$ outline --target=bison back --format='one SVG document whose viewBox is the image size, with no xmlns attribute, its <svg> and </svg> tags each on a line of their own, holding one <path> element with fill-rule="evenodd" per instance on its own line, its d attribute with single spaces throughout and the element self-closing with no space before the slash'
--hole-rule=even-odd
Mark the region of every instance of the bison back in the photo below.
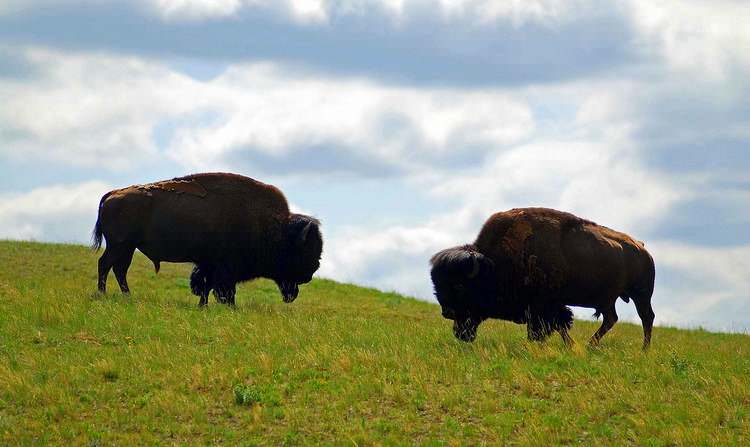
<svg viewBox="0 0 750 447">
<path fill-rule="evenodd" d="M 634 259 L 641 259 L 644 250 L 641 244 L 624 234 L 599 225 L 571 214 L 545 208 L 522 208 L 495 214 L 486 222 L 475 243 L 480 252 L 491 258 L 498 267 L 498 278 L 501 290 L 508 290 L 519 297 L 549 301 L 558 301 L 566 304 L 587 307 L 597 307 L 602 300 L 614 296 L 627 296 L 632 277 L 639 275 L 632 266 Z"/>
<path fill-rule="evenodd" d="M 283 194 L 276 188 L 241 176 L 220 174 L 200 174 L 166 181 L 134 186 L 113 192 L 105 201 L 102 208 L 102 226 L 106 239 L 125 240 L 134 245 L 154 261 L 185 262 L 194 262 L 234 256 L 244 257 L 247 251 L 262 252 L 279 239 L 283 221 L 288 218 L 289 210 Z"/>
</svg>

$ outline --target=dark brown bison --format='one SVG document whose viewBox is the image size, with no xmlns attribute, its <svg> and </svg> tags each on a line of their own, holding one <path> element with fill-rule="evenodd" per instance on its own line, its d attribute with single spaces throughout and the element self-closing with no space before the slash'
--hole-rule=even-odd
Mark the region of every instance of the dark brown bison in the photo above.
<svg viewBox="0 0 750 447">
<path fill-rule="evenodd" d="M 456 337 L 464 341 L 474 341 L 479 323 L 491 317 L 527 324 L 528 339 L 541 340 L 558 330 L 566 344 L 573 343 L 568 334 L 573 319 L 568 305 L 594 308 L 597 316 L 603 315 L 603 323 L 590 340 L 595 345 L 618 320 L 614 304 L 619 297 L 626 302 L 633 299 L 644 330 L 644 350 L 649 346 L 654 315 L 651 305 L 655 274 L 654 262 L 642 243 L 624 234 L 567 213 L 545 208 L 522 208 L 494 214 L 487 220 L 474 243 L 440 251 L 431 258 L 431 275 L 436 296 L 444 317 L 454 321 L 453 330 Z"/>
<path fill-rule="evenodd" d="M 290 213 L 286 198 L 277 187 L 235 174 L 208 173 L 194 175 L 143 185 L 136 185 L 108 192 L 101 199 L 94 235 L 93 248 L 98 249 L 106 238 L 106 248 L 98 263 L 98 290 L 105 293 L 108 270 L 113 269 L 122 292 L 129 293 L 126 275 L 136 248 L 153 262 L 157 273 L 161 262 L 190 262 L 196 265 L 191 278 L 191 288 L 200 298 L 200 305 L 205 305 L 211 289 L 220 301 L 234 303 L 235 284 L 260 277 L 273 279 L 277 284 L 285 302 L 291 302 L 298 296 L 298 285 L 309 282 L 320 264 L 322 238 L 317 220 L 308 216 Z"/>
</svg>

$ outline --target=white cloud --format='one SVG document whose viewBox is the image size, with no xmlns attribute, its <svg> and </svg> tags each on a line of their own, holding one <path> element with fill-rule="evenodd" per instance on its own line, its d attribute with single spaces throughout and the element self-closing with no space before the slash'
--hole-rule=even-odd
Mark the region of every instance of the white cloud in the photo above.
<svg viewBox="0 0 750 447">
<path fill-rule="evenodd" d="M 241 0 L 145 0 L 144 3 L 154 8 L 157 13 L 166 19 L 171 19 L 177 17 L 191 20 L 217 18 L 229 16 L 235 14 L 242 6 L 244 2 Z"/>
<path fill-rule="evenodd" d="M 327 238 L 324 256 L 319 274 L 337 280 L 378 287 L 385 290 L 394 290 L 428 300 L 431 296 L 427 259 L 438 250 L 451 245 L 456 228 L 449 226 L 442 227 L 439 218 L 420 226 L 392 226 L 379 229 L 374 228 L 346 227 L 332 238 Z"/>
<path fill-rule="evenodd" d="M 256 64 L 247 66 L 234 66 L 212 83 L 217 90 L 216 103 L 227 118 L 210 127 L 181 129 L 169 148 L 171 156 L 192 166 L 214 164 L 231 155 L 251 148 L 256 151 L 276 155 L 287 154 L 297 149 L 321 145 L 333 146 L 367 155 L 383 163 L 406 169 L 430 163 L 426 155 L 437 158 L 471 148 L 486 149 L 515 142 L 533 131 L 533 122 L 528 105 L 499 90 L 469 91 L 438 89 L 417 89 L 389 87 L 362 80 L 333 80 L 311 77 L 293 77 L 281 67 Z"/>
<path fill-rule="evenodd" d="M 577 0 L 573 1 L 551 0 L 500 1 L 492 0 L 440 0 L 437 4 L 423 0 L 351 0 L 339 1 L 317 0 L 131 0 L 134 5 L 166 21 L 191 21 L 214 20 L 235 17 L 245 11 L 271 13 L 302 25 L 325 25 L 332 17 L 363 16 L 377 12 L 385 12 L 394 20 L 400 21 L 414 18 L 425 10 L 438 11 L 446 22 L 468 20 L 475 23 L 489 23 L 499 20 L 508 20 L 517 26 L 530 21 L 551 24 L 584 14 L 594 9 L 596 2 L 589 0 Z M 0 6 L 0 14 L 12 14 L 45 7 L 62 5 L 77 6 L 85 5 L 87 0 L 5 0 Z M 98 0 L 117 4 L 118 0 Z"/>
<path fill-rule="evenodd" d="M 176 19 L 193 20 L 232 16 L 244 10 L 271 11 L 283 14 L 293 21 L 303 24 L 325 24 L 332 16 L 363 15 L 381 11 L 387 12 L 394 19 L 402 20 L 411 18 L 408 13 L 416 14 L 427 9 L 431 11 L 437 9 L 445 21 L 469 20 L 476 23 L 488 23 L 500 20 L 509 20 L 517 26 L 529 21 L 551 24 L 584 14 L 594 9 L 596 2 L 589 0 L 566 1 L 560 0 L 535 0 L 513 1 L 479 0 L 441 0 L 437 5 L 424 0 L 358 0 L 336 1 L 314 0 L 141 0 L 159 15 L 166 19 Z"/>
<path fill-rule="evenodd" d="M 729 0 L 669 0 L 656 2 L 648 0 L 632 0 L 628 5 L 634 23 L 640 32 L 642 45 L 657 52 L 674 68 L 681 71 L 694 72 L 721 81 L 732 75 L 744 76 L 740 73 L 732 73 L 733 69 L 745 71 L 750 69 L 750 29 L 746 26 L 750 19 L 750 3 L 742 0 L 737 1 Z"/>
<path fill-rule="evenodd" d="M 325 0 L 191 0 L 141 0 L 147 8 L 166 20 L 187 20 L 192 21 L 217 19 L 234 16 L 243 10 L 265 10 L 283 14 L 289 17 L 292 21 L 302 24 L 313 23 L 322 23 L 328 21 L 328 9 Z"/>
<path fill-rule="evenodd" d="M 125 169 L 140 160 L 156 157 L 157 149 L 152 138 L 153 129 L 160 119 L 171 114 L 186 113 L 197 106 L 189 92 L 194 91 L 196 83 L 189 78 L 169 71 L 165 67 L 135 58 L 118 57 L 99 54 L 66 54 L 38 49 L 30 49 L 23 52 L 24 57 L 39 70 L 39 75 L 28 79 L 0 79 L 0 96 L 4 104 L 0 111 L 0 131 L 10 137 L 0 150 L 5 156 L 13 158 L 55 160 L 75 165 L 97 165 L 112 169 Z"/>
<path fill-rule="evenodd" d="M 455 173 L 432 185 L 431 190 L 436 196 L 459 198 L 474 215 L 488 216 L 499 210 L 532 205 L 563 209 L 627 232 L 645 232 L 656 226 L 676 203 L 689 199 L 695 194 L 695 184 L 676 184 L 683 179 L 667 177 L 642 161 L 643 154 L 635 136 L 642 126 L 641 97 L 633 93 L 644 89 L 640 82 L 616 80 L 588 80 L 556 85 L 529 88 L 521 96 L 540 108 L 553 107 L 568 112 L 552 119 L 539 120 L 538 130 L 524 142 L 490 153 L 481 168 L 470 172 Z"/>
<path fill-rule="evenodd" d="M 454 20 L 458 18 L 469 18 L 473 21 L 488 23 L 498 20 L 510 20 L 514 25 L 519 26 L 526 22 L 532 22 L 552 24 L 567 20 L 573 16 L 580 15 L 592 7 L 593 2 L 586 0 L 532 0 L 510 1 L 482 0 L 439 0 L 444 17 L 449 20 Z"/>
<path fill-rule="evenodd" d="M 682 325 L 686 324 L 701 325 L 727 330 L 734 329 L 749 330 L 747 323 L 750 313 L 750 246 L 746 245 L 731 247 L 707 247 L 681 242 L 664 240 L 649 243 L 647 247 L 653 255 L 657 266 L 657 288 L 655 292 L 654 305 L 657 312 L 662 310 L 664 315 L 657 321 L 662 323 Z M 670 280 L 662 280 L 660 276 L 666 270 L 675 276 Z"/>
<path fill-rule="evenodd" d="M 0 194 L 0 238 L 48 240 L 71 242 L 88 242 L 96 219 L 99 201 L 102 195 L 113 188 L 100 181 L 89 181 L 79 184 L 46 186 L 23 192 L 8 192 Z"/>
<path fill-rule="evenodd" d="M 169 122 L 174 134 L 166 151 L 169 156 L 191 170 L 207 166 L 226 167 L 226 160 L 247 151 L 279 157 L 309 147 L 329 146 L 367 156 L 389 166 L 410 170 L 429 163 L 426 155 L 437 159 L 465 151 L 482 151 L 512 143 L 528 135 L 534 126 L 529 106 L 500 90 L 421 89 L 390 87 L 367 81 L 332 79 L 310 75 L 296 76 L 282 66 L 270 64 L 235 65 L 211 81 L 199 82 L 159 64 L 140 59 L 94 54 L 64 54 L 31 48 L 24 56 L 41 71 L 40 77 L 27 80 L 0 79 L 0 95 L 6 102 L 0 113 L 0 130 L 10 137 L 2 150 L 9 157 L 55 159 L 71 164 L 100 166 L 121 170 L 162 157 L 153 136 L 158 125 Z M 203 112 L 216 117 L 210 120 L 187 119 Z"/>
</svg>

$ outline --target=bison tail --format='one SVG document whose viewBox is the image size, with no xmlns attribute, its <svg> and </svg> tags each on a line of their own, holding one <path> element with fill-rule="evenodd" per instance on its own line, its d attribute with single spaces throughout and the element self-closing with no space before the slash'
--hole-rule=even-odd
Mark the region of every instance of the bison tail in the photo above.
<svg viewBox="0 0 750 447">
<path fill-rule="evenodd" d="M 650 299 L 653 294 L 655 281 L 655 266 L 654 261 L 651 255 L 647 253 L 647 255 L 646 282 L 643 292 L 644 292 L 644 296 Z"/>
<path fill-rule="evenodd" d="M 650 301 L 654 291 L 655 275 L 655 267 L 653 259 L 649 253 L 644 251 L 642 261 L 643 262 L 640 274 L 632 284 L 629 291 L 629 297 L 637 301 Z"/>
<path fill-rule="evenodd" d="M 100 201 L 97 213 L 97 218 L 94 229 L 92 233 L 92 239 L 91 250 L 97 251 L 101 248 L 103 240 L 103 232 L 101 226 L 101 212 L 104 201 L 108 198 L 112 191 L 110 191 L 103 196 Z"/>
</svg>

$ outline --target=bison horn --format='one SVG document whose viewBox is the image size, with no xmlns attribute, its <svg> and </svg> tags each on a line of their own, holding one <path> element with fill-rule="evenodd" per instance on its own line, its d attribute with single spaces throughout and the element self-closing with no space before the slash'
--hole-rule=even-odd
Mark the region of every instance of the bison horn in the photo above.
<svg viewBox="0 0 750 447">
<path fill-rule="evenodd" d="M 472 254 L 471 258 L 473 262 L 472 265 L 472 271 L 468 274 L 468 278 L 470 279 L 474 279 L 479 273 L 480 269 L 480 265 L 478 259 L 473 255 Z"/>
<path fill-rule="evenodd" d="M 304 245 L 307 239 L 309 232 L 312 227 L 314 223 L 312 222 L 308 222 L 303 229 L 300 235 L 299 242 L 300 245 Z"/>
</svg>

